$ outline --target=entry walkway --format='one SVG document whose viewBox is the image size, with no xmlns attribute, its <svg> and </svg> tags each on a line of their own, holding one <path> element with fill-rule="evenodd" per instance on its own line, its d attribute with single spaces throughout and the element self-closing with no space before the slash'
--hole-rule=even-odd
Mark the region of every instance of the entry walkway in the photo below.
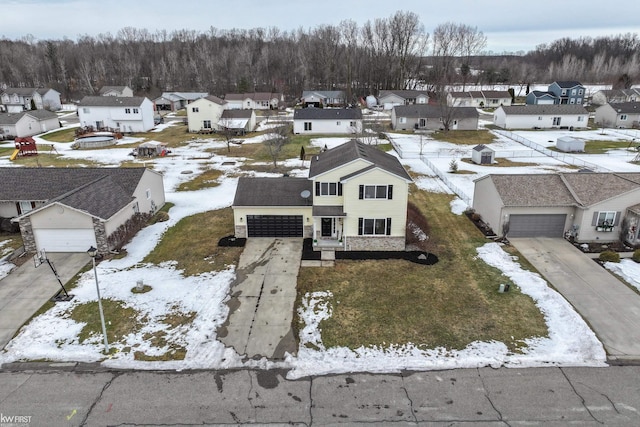
<svg viewBox="0 0 640 427">
<path fill-rule="evenodd" d="M 564 239 L 544 238 L 515 238 L 509 240 L 518 250 L 574 307 L 592 328 L 604 346 L 610 359 L 640 360 L 640 296 L 587 256 Z"/>
<path fill-rule="evenodd" d="M 4 348 L 18 330 L 30 317 L 60 289 L 60 285 L 48 264 L 43 264 L 36 268 L 31 258 L 0 281 L 0 349 Z M 90 257 L 84 253 L 47 253 L 48 257 L 55 267 L 61 280 L 65 284 L 90 261 Z"/>
<path fill-rule="evenodd" d="M 296 354 L 296 344 L 291 327 L 296 293 L 297 278 L 302 254 L 302 238 L 251 238 L 247 241 L 238 265 L 236 282 L 231 289 L 231 298 L 229 302 L 230 313 L 226 323 L 218 330 L 218 338 L 227 346 L 232 347 L 240 354 L 250 358 L 266 357 L 270 359 L 283 359 L 285 352 Z"/>
</svg>

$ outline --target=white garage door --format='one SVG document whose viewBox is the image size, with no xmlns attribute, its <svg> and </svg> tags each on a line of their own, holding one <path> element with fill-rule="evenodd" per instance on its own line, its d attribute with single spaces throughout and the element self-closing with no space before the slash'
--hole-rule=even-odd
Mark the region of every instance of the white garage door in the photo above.
<svg viewBox="0 0 640 427">
<path fill-rule="evenodd" d="M 46 252 L 86 252 L 92 246 L 96 246 L 95 234 L 93 229 L 34 229 L 34 235 L 38 251 L 45 249 Z"/>
</svg>

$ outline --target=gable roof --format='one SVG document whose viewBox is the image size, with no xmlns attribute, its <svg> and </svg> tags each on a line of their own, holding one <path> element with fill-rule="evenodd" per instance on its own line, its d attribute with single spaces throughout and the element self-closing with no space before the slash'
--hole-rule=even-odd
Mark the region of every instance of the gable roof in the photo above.
<svg viewBox="0 0 640 427">
<path fill-rule="evenodd" d="M 583 86 L 582 85 L 580 82 L 576 81 L 554 81 L 556 82 L 553 82 L 561 88 L 571 88 L 579 86 Z"/>
<path fill-rule="evenodd" d="M 241 177 L 239 178 L 234 200 L 232 206 L 312 206 L 313 202 L 312 182 L 305 178 L 287 177 L 267 178 Z M 304 199 L 300 194 L 305 190 L 310 191 L 310 198 Z"/>
<path fill-rule="evenodd" d="M 201 98 L 198 99 L 192 102 L 190 105 L 192 104 L 197 105 L 195 104 L 203 100 L 207 100 L 216 104 L 219 105 L 223 106 L 227 104 L 227 101 L 216 96 L 212 95 L 208 95 L 208 96 Z"/>
<path fill-rule="evenodd" d="M 612 108 L 618 113 L 627 114 L 640 114 L 640 102 L 622 102 L 618 103 L 612 103 L 607 104 Z"/>
<path fill-rule="evenodd" d="M 18 113 L 0 113 L 0 124 L 7 125 L 13 125 L 15 124 L 26 115 L 31 116 L 38 120 L 45 120 L 54 118 L 58 118 L 56 114 L 50 111 L 46 110 L 29 110 Z"/>
<path fill-rule="evenodd" d="M 582 105 L 574 104 L 527 104 L 529 105 L 505 106 L 499 107 L 508 115 L 553 115 L 562 114 L 571 115 L 588 114 L 587 110 Z"/>
<path fill-rule="evenodd" d="M 22 88 L 8 87 L 2 91 L 3 93 L 11 95 L 14 94 L 21 96 L 29 96 L 34 94 L 37 90 L 36 88 L 28 87 Z"/>
<path fill-rule="evenodd" d="M 228 100 L 235 101 L 242 101 L 246 99 L 251 99 L 255 101 L 269 101 L 274 98 L 279 99 L 280 95 L 279 93 L 265 92 L 253 92 L 251 93 L 229 93 L 225 95 L 225 100 L 230 101 Z"/>
<path fill-rule="evenodd" d="M 99 90 L 98 94 L 102 95 L 105 93 L 113 91 L 122 93 L 123 90 L 129 87 L 127 86 L 104 86 Z"/>
<path fill-rule="evenodd" d="M 38 201 L 47 202 L 45 206 L 58 202 L 100 218 L 107 219 L 129 203 L 138 184 L 146 169 L 142 168 L 43 168 L 9 167 L 0 169 L 0 180 L 3 184 L 0 188 L 0 201 Z"/>
<path fill-rule="evenodd" d="M 488 175 L 477 180 L 491 179 L 505 206 L 576 206 L 585 208 L 635 190 L 640 190 L 640 173 L 595 173 L 576 172 L 572 173 L 534 174 L 519 175 L 519 174 Z"/>
<path fill-rule="evenodd" d="M 350 141 L 326 151 L 312 157 L 309 170 L 309 178 L 311 178 L 337 168 L 358 159 L 365 160 L 370 165 L 350 175 L 354 175 L 370 169 L 374 167 L 377 167 L 408 181 L 413 181 L 397 158 L 373 146 L 367 145 L 355 140 Z"/>
<path fill-rule="evenodd" d="M 296 109 L 294 112 L 294 120 L 300 119 L 319 120 L 357 120 L 362 119 L 362 113 L 360 109 L 356 108 L 351 108 L 349 109 L 345 108 L 341 109 L 337 108 L 306 108 L 302 109 Z"/>
<path fill-rule="evenodd" d="M 530 92 L 530 96 L 531 95 L 536 98 L 546 97 L 559 98 L 553 92 L 534 90 Z"/>
<path fill-rule="evenodd" d="M 54 92 L 59 95 L 61 93 L 51 88 L 37 88 L 36 90 L 40 95 L 44 95 L 48 93 L 49 92 Z"/>
<path fill-rule="evenodd" d="M 383 98 L 391 95 L 395 95 L 401 98 L 406 99 L 415 98 L 421 95 L 426 97 L 430 97 L 427 91 L 411 90 L 381 90 L 379 94 L 378 98 Z"/>
<path fill-rule="evenodd" d="M 439 118 L 445 116 L 443 113 L 443 107 L 438 105 L 422 104 L 414 104 L 412 105 L 403 105 L 394 107 L 397 116 L 413 118 Z M 479 113 L 475 107 L 445 107 L 451 114 L 451 116 L 462 119 L 463 118 L 479 118 Z"/>
<path fill-rule="evenodd" d="M 323 98 L 342 98 L 346 95 L 344 91 L 338 91 L 320 90 L 318 91 L 303 91 L 302 97 L 305 98 L 312 95 L 317 95 Z"/>
<path fill-rule="evenodd" d="M 224 110 L 222 113 L 221 118 L 238 119 L 250 119 L 255 113 L 251 110 L 241 110 L 235 109 L 233 110 Z"/>
<path fill-rule="evenodd" d="M 148 98 L 142 97 L 128 97 L 106 96 L 85 96 L 78 105 L 81 107 L 138 107 Z"/>
<path fill-rule="evenodd" d="M 483 144 L 479 144 L 472 148 L 473 152 L 474 151 L 480 152 L 484 150 L 494 151 L 493 149 Z"/>
</svg>

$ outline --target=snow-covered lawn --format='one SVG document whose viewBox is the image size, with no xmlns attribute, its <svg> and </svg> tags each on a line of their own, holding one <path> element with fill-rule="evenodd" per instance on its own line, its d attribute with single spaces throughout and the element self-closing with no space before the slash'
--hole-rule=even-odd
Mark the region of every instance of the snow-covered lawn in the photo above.
<svg viewBox="0 0 640 427">
<path fill-rule="evenodd" d="M 522 367 L 551 365 L 568 366 L 604 366 L 606 358 L 602 345 L 573 308 L 538 275 L 521 269 L 518 262 L 493 242 L 478 248 L 478 259 L 499 269 L 535 300 L 547 322 L 550 337 L 529 339 L 522 353 L 509 352 L 505 344 L 500 342 L 474 342 L 462 351 L 449 351 L 443 348 L 423 349 L 416 343 L 396 343 L 384 348 L 324 348 L 318 326 L 322 318 L 331 315 L 330 299 L 326 292 L 308 295 L 299 311 L 306 324 L 301 333 L 301 344 L 297 356 L 289 355 L 283 362 L 245 361 L 232 349 L 227 348 L 217 339 L 216 330 L 226 320 L 228 291 L 235 276 L 234 265 L 221 272 L 186 277 L 171 263 L 152 265 L 141 263 L 144 258 L 157 244 L 164 232 L 182 218 L 202 212 L 230 206 L 234 196 L 241 159 L 209 155 L 204 149 L 226 146 L 223 141 L 193 140 L 173 150 L 170 156 L 154 160 L 154 168 L 164 174 L 167 201 L 176 204 L 169 212 L 171 220 L 144 228 L 126 247 L 127 257 L 101 262 L 97 270 L 103 298 L 115 299 L 136 310 L 145 321 L 141 330 L 111 345 L 119 351 L 101 363 L 113 367 L 143 369 L 231 368 L 244 366 L 290 368 L 289 377 L 353 371 L 396 372 L 405 369 L 423 370 L 486 366 Z M 89 271 L 79 278 L 74 301 L 58 304 L 26 325 L 0 355 L 0 363 L 22 360 L 43 359 L 58 361 L 98 361 L 104 359 L 100 335 L 80 345 L 78 335 L 83 326 L 70 319 L 67 313 L 76 305 L 97 300 L 93 272 Z M 537 166 L 503 168 L 471 165 L 459 162 L 460 169 L 473 171 L 473 174 L 447 174 L 467 196 L 473 196 L 473 180 L 489 173 L 531 173 L 567 170 L 563 164 L 540 156 L 510 159 L 536 163 Z M 142 336 L 165 331 L 168 341 L 187 349 L 185 360 L 164 362 L 134 361 L 133 351 L 141 351 L 148 355 L 160 355 L 168 350 L 164 347 L 155 348 Z M 54 144 L 59 153 L 67 158 L 96 160 L 113 167 L 128 158 L 129 149 L 117 148 L 86 151 L 70 149 L 69 144 Z M 190 192 L 176 192 L 179 184 L 193 178 L 199 171 L 212 166 L 225 172 L 217 187 Z M 446 173 L 451 158 L 460 159 L 465 148 L 431 139 L 426 146 L 434 156 L 429 159 Z M 419 188 L 429 191 L 451 192 L 422 161 L 415 158 L 401 161 L 415 172 L 423 174 L 416 182 Z M 189 328 L 171 329 L 159 320 L 170 313 L 197 313 Z M 494 143 L 496 151 L 521 151 L 523 146 L 501 137 Z M 404 150 L 416 150 L 417 136 L 401 135 L 394 139 Z M 306 176 L 308 165 L 297 159 L 286 159 L 282 163 L 295 168 L 294 176 Z M 332 148 L 350 138 L 316 138 L 314 146 Z M 619 266 L 624 275 L 639 277 L 636 265 L 623 262 Z M 145 294 L 135 294 L 130 291 L 139 279 L 153 288 Z M 457 197 L 451 204 L 452 213 L 461 214 L 467 206 Z M 246 138 L 243 143 L 260 143 L 262 137 Z M 546 138 L 555 140 L 559 133 L 549 132 Z M 6 157 L 0 159 L 0 165 L 12 165 Z M 233 161 L 233 165 L 222 165 L 226 161 Z M 182 174 L 188 169 L 194 174 Z M 315 344 L 313 350 L 306 343 Z M 169 119 L 166 127 L 174 124 Z M 125 142 L 136 142 L 132 137 Z"/>
</svg>

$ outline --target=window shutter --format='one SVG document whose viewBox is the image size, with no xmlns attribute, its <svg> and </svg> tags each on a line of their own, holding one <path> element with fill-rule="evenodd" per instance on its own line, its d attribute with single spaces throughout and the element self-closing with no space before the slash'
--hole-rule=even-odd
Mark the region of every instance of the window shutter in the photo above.
<svg viewBox="0 0 640 427">
<path fill-rule="evenodd" d="M 320 196 L 320 182 L 316 182 L 315 185 L 315 194 L 316 196 Z"/>
<path fill-rule="evenodd" d="M 338 184 L 338 196 L 342 196 L 342 185 L 339 181 Z"/>
<path fill-rule="evenodd" d="M 594 212 L 592 221 L 591 225 L 594 226 L 598 225 L 597 224 L 597 221 L 599 213 L 600 212 Z"/>
<path fill-rule="evenodd" d="M 358 218 L 358 235 L 363 235 L 363 218 Z"/>
<path fill-rule="evenodd" d="M 386 235 L 391 235 L 391 218 L 387 218 L 386 223 Z"/>
<path fill-rule="evenodd" d="M 386 197 L 390 200 L 392 199 L 393 193 L 393 185 L 388 185 L 388 194 L 387 192 L 388 197 Z"/>
<path fill-rule="evenodd" d="M 620 222 L 621 212 L 620 211 L 616 212 L 613 226 L 618 226 Z"/>
<path fill-rule="evenodd" d="M 360 185 L 359 188 L 359 199 L 363 199 L 364 197 L 364 185 Z"/>
</svg>

